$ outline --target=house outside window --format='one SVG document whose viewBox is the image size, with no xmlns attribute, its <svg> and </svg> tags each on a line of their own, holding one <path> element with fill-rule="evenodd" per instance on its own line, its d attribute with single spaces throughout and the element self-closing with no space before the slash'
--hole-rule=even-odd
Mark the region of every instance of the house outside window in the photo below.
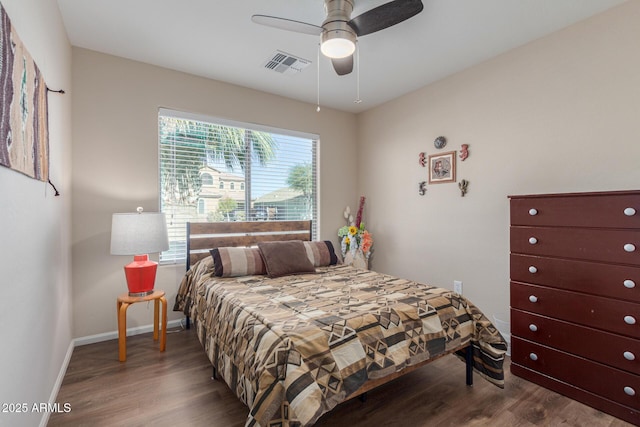
<svg viewBox="0 0 640 427">
<path fill-rule="evenodd" d="M 272 129 L 162 109 L 158 114 L 160 162 L 160 210 L 167 215 L 170 249 L 159 256 L 162 264 L 184 262 L 186 254 L 186 222 L 229 221 L 312 220 L 314 239 L 317 234 L 318 213 L 317 202 L 317 135 Z"/>
</svg>

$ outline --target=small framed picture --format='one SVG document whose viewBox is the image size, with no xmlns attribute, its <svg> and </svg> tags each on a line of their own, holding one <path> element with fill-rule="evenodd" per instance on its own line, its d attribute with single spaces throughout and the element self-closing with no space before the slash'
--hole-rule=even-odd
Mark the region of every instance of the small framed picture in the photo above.
<svg viewBox="0 0 640 427">
<path fill-rule="evenodd" d="M 452 152 L 441 153 L 428 156 L 429 178 L 429 184 L 442 183 L 456 182 L 456 151 L 450 151 Z"/>
</svg>

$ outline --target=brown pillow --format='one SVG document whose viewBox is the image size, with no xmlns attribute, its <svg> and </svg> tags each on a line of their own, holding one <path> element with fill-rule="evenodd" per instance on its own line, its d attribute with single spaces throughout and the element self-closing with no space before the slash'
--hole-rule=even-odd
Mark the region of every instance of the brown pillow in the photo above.
<svg viewBox="0 0 640 427">
<path fill-rule="evenodd" d="M 214 248 L 210 252 L 213 259 L 214 269 L 214 275 L 218 277 L 232 277 L 254 275 L 262 275 L 266 274 L 266 269 L 262 257 L 258 248 L 229 247 Z"/>
<path fill-rule="evenodd" d="M 302 241 L 283 241 L 281 242 L 268 242 L 258 243 L 258 247 L 261 253 L 266 268 L 267 274 L 270 278 L 278 277 L 290 274 L 315 272 L 314 266 L 308 257 L 304 245 Z"/>
<path fill-rule="evenodd" d="M 339 264 L 339 259 L 335 252 L 333 245 L 331 241 L 304 241 L 303 243 L 308 257 L 315 267 L 320 267 Z"/>
</svg>

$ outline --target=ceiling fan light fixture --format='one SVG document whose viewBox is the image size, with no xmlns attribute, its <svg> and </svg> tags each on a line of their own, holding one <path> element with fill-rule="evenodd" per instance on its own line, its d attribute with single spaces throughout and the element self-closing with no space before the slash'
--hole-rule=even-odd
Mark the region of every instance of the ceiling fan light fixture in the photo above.
<svg viewBox="0 0 640 427">
<path fill-rule="evenodd" d="M 321 52 L 326 56 L 330 58 L 337 59 L 344 58 L 352 55 L 355 51 L 355 34 L 349 31 L 340 30 L 323 31 L 321 45 Z"/>
</svg>

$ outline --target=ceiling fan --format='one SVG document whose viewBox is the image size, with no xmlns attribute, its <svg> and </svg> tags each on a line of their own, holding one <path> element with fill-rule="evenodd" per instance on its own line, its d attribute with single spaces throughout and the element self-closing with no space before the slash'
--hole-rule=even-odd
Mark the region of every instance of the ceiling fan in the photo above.
<svg viewBox="0 0 640 427">
<path fill-rule="evenodd" d="M 356 38 L 382 30 L 402 22 L 414 16 L 423 10 L 422 0 L 394 0 L 369 10 L 351 19 L 355 0 L 324 0 L 327 18 L 320 26 L 290 19 L 258 14 L 252 16 L 252 21 L 259 24 L 286 30 L 307 34 L 321 36 L 321 50 L 324 55 L 331 58 L 334 69 L 338 75 L 345 75 L 352 72 Z"/>
</svg>

